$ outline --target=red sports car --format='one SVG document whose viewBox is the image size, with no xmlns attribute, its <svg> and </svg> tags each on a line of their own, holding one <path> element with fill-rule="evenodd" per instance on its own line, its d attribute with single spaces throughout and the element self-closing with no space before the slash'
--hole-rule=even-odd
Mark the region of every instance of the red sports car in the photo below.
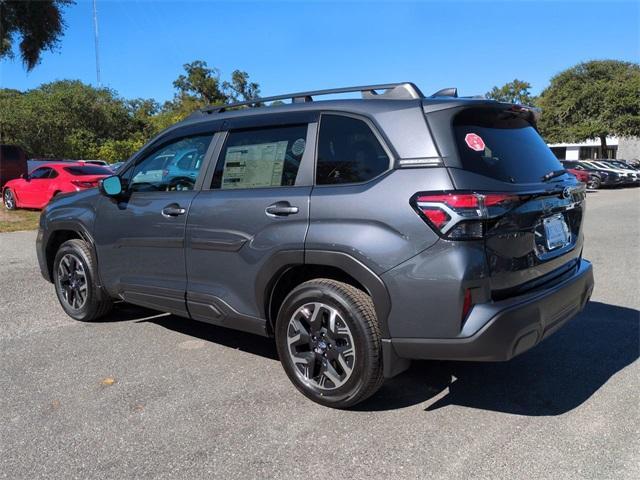
<svg viewBox="0 0 640 480">
<path fill-rule="evenodd" d="M 6 183 L 3 189 L 3 198 L 5 207 L 10 210 L 17 208 L 29 208 L 40 209 L 46 206 L 53 197 L 58 194 L 83 190 L 97 186 L 99 180 L 114 174 L 109 168 L 81 163 L 68 162 L 66 163 L 52 163 L 41 165 L 28 175 L 21 178 L 12 180 Z"/>
</svg>

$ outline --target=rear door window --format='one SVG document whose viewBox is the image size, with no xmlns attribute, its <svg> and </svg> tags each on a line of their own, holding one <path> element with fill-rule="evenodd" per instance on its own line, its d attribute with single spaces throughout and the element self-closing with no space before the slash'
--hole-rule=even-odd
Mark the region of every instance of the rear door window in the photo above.
<svg viewBox="0 0 640 480">
<path fill-rule="evenodd" d="M 502 181 L 513 183 L 537 183 L 542 181 L 543 176 L 553 171 L 562 170 L 563 166 L 547 146 L 533 126 L 525 119 L 513 113 L 495 109 L 469 109 L 463 111 L 455 117 L 453 127 L 462 167 L 466 170 Z"/>
<path fill-rule="evenodd" d="M 215 189 L 244 189 L 277 187 L 294 185 L 306 146 L 307 124 L 299 125 L 230 131 L 217 163 L 211 187 Z"/>
</svg>

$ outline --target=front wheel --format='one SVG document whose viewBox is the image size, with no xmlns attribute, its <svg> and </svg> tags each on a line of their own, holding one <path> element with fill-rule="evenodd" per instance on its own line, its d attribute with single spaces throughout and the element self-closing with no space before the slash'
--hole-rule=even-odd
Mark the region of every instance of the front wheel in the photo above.
<svg viewBox="0 0 640 480">
<path fill-rule="evenodd" d="M 372 300 L 366 293 L 348 284 L 328 279 L 315 279 L 299 285 L 285 298 L 278 315 L 275 334 L 279 356 L 286 373 L 295 386 L 306 396 L 317 403 L 334 408 L 347 408 L 364 400 L 376 392 L 383 383 L 382 366 L 381 335 Z"/>
<path fill-rule="evenodd" d="M 57 296 L 61 305 L 67 314 L 76 320 L 85 321 L 97 320 L 107 314 L 111 309 L 112 301 L 99 291 L 96 282 L 97 272 L 91 249 L 87 243 L 78 239 L 72 239 L 63 243 L 55 256 L 53 268 L 53 277 Z"/>
<path fill-rule="evenodd" d="M 14 195 L 11 189 L 7 188 L 4 190 L 3 197 L 3 201 L 6 209 L 9 210 L 15 210 L 16 208 L 16 203 Z"/>
</svg>

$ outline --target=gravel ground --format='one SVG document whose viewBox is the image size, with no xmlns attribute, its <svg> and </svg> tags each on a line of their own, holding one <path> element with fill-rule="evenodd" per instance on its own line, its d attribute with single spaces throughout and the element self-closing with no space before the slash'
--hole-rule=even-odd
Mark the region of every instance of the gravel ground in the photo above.
<svg viewBox="0 0 640 480">
<path fill-rule="evenodd" d="M 352 411 L 337 411 L 315 405 L 297 393 L 280 367 L 272 341 L 138 308 L 121 306 L 105 321 L 91 324 L 76 323 L 63 314 L 51 286 L 40 277 L 34 251 L 35 231 L 0 234 L 0 477 L 14 479 L 55 478 L 323 478 L 336 476 L 352 479 L 399 478 L 549 478 L 640 479 L 639 335 L 640 313 L 640 189 L 601 191 L 589 194 L 584 256 L 594 262 L 596 288 L 591 302 L 580 316 L 539 346 L 508 363 L 415 362 L 409 371 L 387 382 L 377 395 Z"/>
</svg>

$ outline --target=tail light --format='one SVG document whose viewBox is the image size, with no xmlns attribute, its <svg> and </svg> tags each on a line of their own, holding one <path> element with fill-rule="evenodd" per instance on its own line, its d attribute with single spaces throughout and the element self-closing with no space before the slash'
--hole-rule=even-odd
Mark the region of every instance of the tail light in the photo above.
<svg viewBox="0 0 640 480">
<path fill-rule="evenodd" d="M 75 180 L 71 180 L 71 183 L 75 186 L 79 188 L 92 188 L 96 186 L 97 186 L 97 181 L 87 181 Z"/>
<path fill-rule="evenodd" d="M 455 240 L 465 240 L 482 239 L 485 233 L 486 221 L 501 216 L 514 206 L 520 200 L 517 195 L 502 193 L 471 193 L 446 192 L 442 193 L 417 193 L 410 202 L 417 212 L 440 236 Z"/>
</svg>

